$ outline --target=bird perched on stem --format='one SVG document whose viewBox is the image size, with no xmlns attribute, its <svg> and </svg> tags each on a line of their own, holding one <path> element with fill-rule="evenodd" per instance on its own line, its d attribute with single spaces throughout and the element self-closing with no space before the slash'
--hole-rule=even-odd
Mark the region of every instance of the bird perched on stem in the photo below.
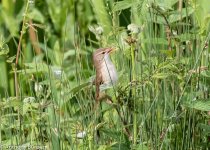
<svg viewBox="0 0 210 150">
<path fill-rule="evenodd" d="M 110 58 L 109 54 L 115 49 L 113 48 L 101 48 L 99 49 L 98 49 L 94 52 L 93 57 L 94 66 L 96 70 L 96 77 L 94 83 L 95 81 L 96 89 L 96 93 L 95 97 L 97 104 L 100 98 L 100 87 L 102 84 L 105 85 L 113 85 L 118 79 L 118 77 L 116 69 Z"/>
<path fill-rule="evenodd" d="M 115 49 L 113 48 L 100 48 L 95 51 L 93 55 L 94 66 L 96 69 L 96 77 L 94 81 L 93 82 L 96 86 L 96 93 L 95 97 L 96 101 L 96 109 L 99 102 L 100 100 L 104 98 L 106 98 L 110 100 L 113 103 L 110 96 L 106 95 L 104 96 L 100 95 L 100 86 L 105 85 L 113 85 L 117 82 L 118 78 L 117 72 L 115 67 L 111 60 L 109 54 Z M 127 123 L 123 118 L 123 117 L 120 113 L 120 111 L 118 107 L 115 108 L 118 113 L 123 125 L 124 125 L 124 130 L 125 134 L 129 137 L 131 137 L 131 135 L 129 130 L 127 127 Z"/>
</svg>

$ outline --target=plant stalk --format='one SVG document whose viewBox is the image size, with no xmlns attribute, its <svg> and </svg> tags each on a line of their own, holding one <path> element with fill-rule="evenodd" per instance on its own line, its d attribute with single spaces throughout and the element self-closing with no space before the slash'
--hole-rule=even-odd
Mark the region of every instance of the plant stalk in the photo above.
<svg viewBox="0 0 210 150">
<path fill-rule="evenodd" d="M 132 91 L 132 96 L 134 101 L 133 104 L 134 108 L 133 115 L 133 141 L 134 147 L 136 146 L 137 136 L 137 120 L 136 107 L 135 92 L 135 87 L 133 87 L 131 91 Z M 136 80 L 135 69 L 135 45 L 133 44 L 131 44 L 131 62 L 132 72 L 131 70 L 132 74 L 132 81 L 135 81 Z"/>
</svg>

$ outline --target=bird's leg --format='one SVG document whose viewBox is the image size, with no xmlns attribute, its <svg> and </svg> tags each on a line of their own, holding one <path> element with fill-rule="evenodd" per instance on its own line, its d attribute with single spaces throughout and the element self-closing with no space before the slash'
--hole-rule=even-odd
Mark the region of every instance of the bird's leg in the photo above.
<svg viewBox="0 0 210 150">
<path fill-rule="evenodd" d="M 95 84 L 96 88 L 95 99 L 96 103 L 95 101 L 95 109 L 93 110 L 97 110 L 98 106 L 100 102 L 100 85 L 102 82 L 102 77 L 100 71 L 96 70 L 96 75 Z"/>
<path fill-rule="evenodd" d="M 98 110 L 100 103 L 100 85 L 102 81 L 102 77 L 100 71 L 96 69 L 96 73 L 95 84 L 96 87 L 95 100 L 94 110 L 95 114 L 94 112 L 95 116 L 95 128 L 100 121 L 99 114 L 99 108 Z M 95 137 L 94 135 L 96 143 L 98 143 L 100 135 L 98 128 L 95 133 Z"/>
</svg>

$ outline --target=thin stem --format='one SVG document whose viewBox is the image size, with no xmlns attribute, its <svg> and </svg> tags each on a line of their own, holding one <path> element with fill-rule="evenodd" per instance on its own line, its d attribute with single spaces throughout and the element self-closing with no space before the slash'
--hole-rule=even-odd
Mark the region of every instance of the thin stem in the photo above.
<svg viewBox="0 0 210 150">
<path fill-rule="evenodd" d="M 25 12 L 24 15 L 23 19 L 22 28 L 20 34 L 21 32 L 20 37 L 20 39 L 19 40 L 17 52 L 15 66 L 14 70 L 15 76 L 15 87 L 16 95 L 17 99 L 19 95 L 18 92 L 19 87 L 18 85 L 17 72 L 17 68 L 19 57 L 19 56 L 21 49 L 21 44 L 23 36 L 23 35 L 25 32 L 24 33 L 26 20 L 26 15 L 28 11 L 29 5 L 29 0 L 28 0 L 26 4 Z"/>
<path fill-rule="evenodd" d="M 137 139 L 137 120 L 136 107 L 135 92 L 135 87 L 133 87 L 132 91 L 132 95 L 134 102 L 133 107 L 134 105 L 133 118 L 133 141 L 134 147 L 135 147 Z M 132 75 L 132 81 L 135 81 L 136 80 L 135 71 L 135 48 L 134 44 L 131 44 L 131 59 Z"/>
<path fill-rule="evenodd" d="M 26 7 L 23 20 L 21 32 L 19 33 L 21 33 L 18 45 L 18 47 L 16 59 L 16 63 L 15 63 L 17 66 L 18 62 L 19 56 L 21 48 L 19 47 L 21 47 L 21 43 L 23 35 L 25 32 L 24 33 L 26 20 L 26 15 L 28 11 L 29 5 L 29 0 L 28 0 L 26 4 Z"/>
</svg>

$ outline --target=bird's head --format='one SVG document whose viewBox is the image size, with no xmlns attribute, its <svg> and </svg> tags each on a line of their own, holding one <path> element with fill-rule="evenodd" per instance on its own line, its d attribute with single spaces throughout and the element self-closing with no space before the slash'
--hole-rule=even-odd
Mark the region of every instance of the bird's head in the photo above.
<svg viewBox="0 0 210 150">
<path fill-rule="evenodd" d="M 94 52 L 93 57 L 94 64 L 95 66 L 99 63 L 103 61 L 104 61 L 104 57 L 105 55 L 109 55 L 114 49 L 113 47 L 109 48 L 102 48 L 98 49 Z"/>
</svg>

